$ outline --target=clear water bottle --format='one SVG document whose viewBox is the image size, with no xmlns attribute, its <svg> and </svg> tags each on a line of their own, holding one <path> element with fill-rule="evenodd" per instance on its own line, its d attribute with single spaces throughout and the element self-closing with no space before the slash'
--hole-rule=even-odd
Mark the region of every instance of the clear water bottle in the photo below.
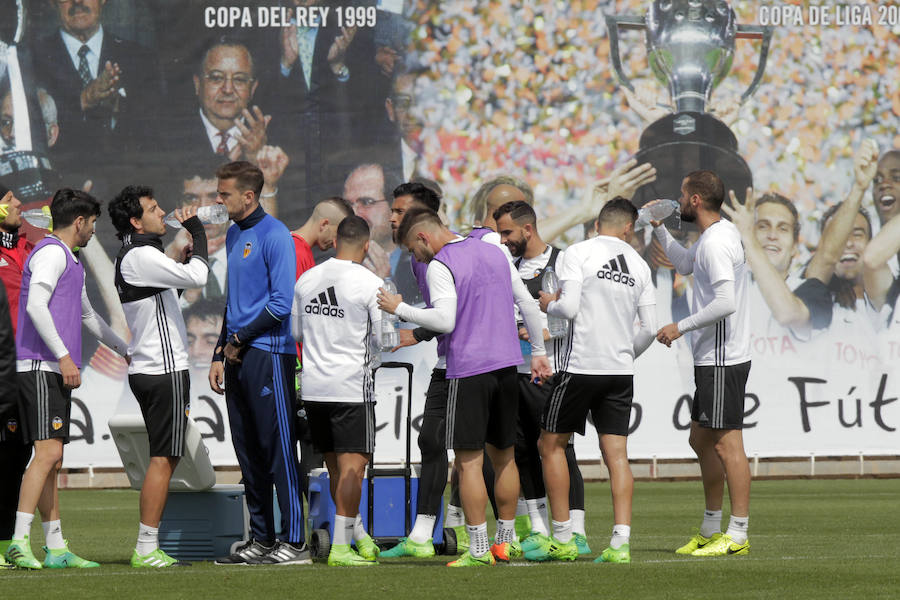
<svg viewBox="0 0 900 600">
<path fill-rule="evenodd" d="M 228 222 L 227 208 L 221 204 L 215 204 L 199 207 L 197 211 L 197 216 L 203 224 L 220 224 Z M 166 225 L 175 228 L 182 228 L 181 223 L 176 219 L 174 210 L 164 217 Z"/>
<path fill-rule="evenodd" d="M 52 230 L 52 219 L 49 206 L 46 205 L 38 209 L 32 209 L 21 212 L 22 216 L 28 223 L 37 228 L 43 229 Z"/>
<path fill-rule="evenodd" d="M 638 217 L 635 224 L 636 229 L 649 226 L 651 221 L 662 221 L 674 213 L 677 217 L 680 214 L 678 201 L 669 199 L 658 199 L 648 203 L 638 211 Z"/>
<path fill-rule="evenodd" d="M 394 314 L 382 310 L 381 331 L 381 349 L 388 352 L 399 344 L 399 334 L 397 330 L 398 317 Z M 382 288 L 389 294 L 397 294 L 397 288 L 391 278 L 385 278 Z"/>
<path fill-rule="evenodd" d="M 551 337 L 556 338 L 563 337 L 568 333 L 569 321 L 566 319 L 547 314 L 548 324 L 548 329 Z M 548 266 L 545 270 L 542 278 L 541 285 L 542 289 L 545 293 L 553 295 L 560 289 L 559 279 L 552 267 Z"/>
</svg>

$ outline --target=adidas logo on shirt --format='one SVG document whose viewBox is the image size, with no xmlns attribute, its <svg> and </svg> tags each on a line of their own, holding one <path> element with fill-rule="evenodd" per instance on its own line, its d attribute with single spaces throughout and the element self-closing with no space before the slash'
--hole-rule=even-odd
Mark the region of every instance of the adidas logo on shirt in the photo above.
<svg viewBox="0 0 900 600">
<path fill-rule="evenodd" d="M 628 267 L 623 254 L 618 255 L 602 267 L 597 273 L 598 279 L 605 279 L 614 282 L 633 287 L 635 286 L 635 282 L 634 278 L 630 276 Z"/>
<path fill-rule="evenodd" d="M 339 308 L 338 302 L 335 294 L 335 290 L 333 286 L 329 286 L 326 291 L 321 292 L 306 305 L 304 310 L 308 314 L 322 314 L 320 315 L 344 318 L 344 310 Z"/>
</svg>

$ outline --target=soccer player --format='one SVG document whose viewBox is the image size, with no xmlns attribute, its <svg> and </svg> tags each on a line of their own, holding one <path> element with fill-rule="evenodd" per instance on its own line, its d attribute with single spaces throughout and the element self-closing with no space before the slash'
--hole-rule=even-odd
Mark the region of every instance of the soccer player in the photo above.
<svg viewBox="0 0 900 600">
<path fill-rule="evenodd" d="M 158 541 L 159 525 L 165 505 L 171 476 L 183 453 L 190 399 L 189 355 L 186 327 L 179 305 L 177 290 L 205 286 L 209 270 L 205 228 L 196 215 L 196 207 L 177 208 L 174 215 L 192 237 L 192 256 L 186 265 L 165 256 L 161 238 L 166 233 L 165 212 L 158 204 L 151 188 L 143 186 L 126 186 L 110 203 L 108 210 L 122 245 L 115 262 L 115 282 L 131 337 L 130 347 L 129 384 L 141 408 L 149 437 L 150 463 L 141 489 L 139 535 L 131 559 L 132 568 L 162 568 L 184 565 L 160 549 Z"/>
<path fill-rule="evenodd" d="M 491 245 L 471 237 L 463 238 L 448 230 L 432 210 L 412 209 L 403 217 L 397 236 L 419 262 L 428 262 L 427 279 L 432 308 L 418 309 L 403 303 L 401 296 L 379 292 L 379 307 L 434 331 L 448 334 L 447 358 L 448 398 L 446 444 L 455 451 L 460 483 L 460 492 L 470 540 L 469 550 L 447 566 L 459 567 L 493 565 L 497 554 L 508 554 L 508 546 L 515 538 L 514 520 L 519 488 L 518 475 L 514 460 L 515 429 L 518 404 L 515 367 L 522 360 L 513 311 L 513 299 L 523 315 L 532 343 L 532 376 L 544 380 L 551 376 L 551 368 L 545 355 L 540 317 L 532 299 L 512 266 L 501 252 Z M 493 550 L 489 543 L 484 515 L 488 497 L 482 471 L 485 448 L 495 470 L 495 495 L 498 506 L 498 525 Z"/>
<path fill-rule="evenodd" d="M 297 277 L 316 264 L 312 253 L 312 246 L 316 246 L 323 251 L 329 250 L 334 245 L 338 224 L 346 217 L 353 214 L 352 207 L 340 197 L 329 197 L 317 203 L 312 214 L 300 228 L 291 232 L 295 248 L 297 263 Z"/>
<path fill-rule="evenodd" d="M 21 568 L 39 569 L 43 566 L 32 553 L 29 536 L 35 509 L 40 508 L 46 540 L 44 568 L 83 568 L 100 566 L 71 553 L 61 531 L 57 478 L 69 432 L 72 389 L 80 386 L 82 323 L 99 340 L 128 360 L 127 346 L 94 311 L 86 294 L 84 269 L 75 249 L 85 246 L 93 236 L 96 219 L 100 214 L 100 204 L 86 192 L 65 188 L 56 192 L 50 206 L 55 231 L 37 244 L 25 264 L 19 301 L 16 347 L 20 404 L 26 439 L 34 444 L 34 457 L 26 470 L 21 486 L 13 540 L 7 551 L 7 558 Z"/>
<path fill-rule="evenodd" d="M 4 357 L 11 367 L 9 377 L 0 377 L 0 381 L 13 382 L 2 393 L 6 408 L 0 411 L 0 565 L 7 564 L 4 557 L 13 535 L 19 492 L 23 475 L 31 456 L 31 447 L 24 442 L 18 406 L 18 388 L 15 384 L 15 352 L 8 352 Z M 15 348 L 14 340 L 22 275 L 25 262 L 34 245 L 18 232 L 23 222 L 21 214 L 21 203 L 10 190 L 0 183 L 0 275 L 5 293 L 1 307 L 8 312 L 7 317 L 11 322 L 10 335 L 6 343 L 0 344 L 0 348 Z"/>
<path fill-rule="evenodd" d="M 433 532 L 447 482 L 448 459 L 445 440 L 448 385 L 446 377 L 446 353 L 447 337 L 420 327 L 414 330 L 399 328 L 399 348 L 437 337 L 437 362 L 434 367 L 426 394 L 423 416 L 418 437 L 418 444 L 421 454 L 421 471 L 419 481 L 416 518 L 409 536 L 400 540 L 398 544 L 382 553 L 382 557 L 434 557 Z M 391 211 L 391 225 L 395 243 L 402 248 L 402 243 L 397 238 L 398 229 L 406 212 L 412 208 L 427 209 L 438 212 L 441 203 L 439 195 L 432 189 L 420 183 L 403 183 L 394 190 Z M 412 270 L 426 306 L 431 306 L 426 277 L 427 265 L 411 257 L 410 261 Z M 457 543 L 463 542 L 458 535 Z"/>
<path fill-rule="evenodd" d="M 258 203 L 263 183 L 263 173 L 249 162 L 239 161 L 226 164 L 217 171 L 219 203 L 224 204 L 234 224 L 228 230 L 226 241 L 228 263 L 226 317 L 209 372 L 210 389 L 219 394 L 225 393 L 233 444 L 242 473 L 250 519 L 251 539 L 229 556 L 217 559 L 217 564 L 312 564 L 304 538 L 295 424 L 293 417 L 295 346 L 290 333 L 289 317 L 296 266 L 290 232 L 281 222 L 267 214 Z M 272 490 L 275 483 L 285 538 L 276 544 Z"/>
<path fill-rule="evenodd" d="M 681 246 L 659 222 L 652 222 L 654 233 L 677 271 L 683 275 L 694 274 L 694 282 L 691 314 L 678 322 L 665 325 L 657 332 L 657 340 L 668 346 L 685 333 L 692 332 L 692 347 L 696 388 L 691 411 L 690 444 L 699 458 L 706 505 L 701 530 L 675 552 L 697 556 L 719 556 L 749 553 L 748 528 L 751 475 L 742 440 L 744 393 L 750 369 L 750 326 L 747 300 L 750 277 L 739 232 L 734 224 L 722 218 L 720 210 L 725 197 L 724 184 L 712 171 L 693 171 L 683 180 L 679 202 L 683 221 L 696 222 L 701 237 L 689 250 Z M 726 479 L 731 503 L 731 517 L 726 534 L 721 534 L 722 501 Z"/>
<path fill-rule="evenodd" d="M 531 382 L 528 361 L 530 357 L 530 345 L 527 341 L 527 332 L 520 324 L 519 331 L 524 360 L 518 367 L 519 399 L 519 422 L 516 449 L 516 459 L 526 510 L 528 530 L 521 534 L 523 549 L 531 549 L 531 543 L 550 534 L 547 510 L 547 501 L 540 456 L 537 443 L 541 430 L 541 416 L 552 386 L 536 386 Z M 502 242 L 509 250 L 519 274 L 536 304 L 544 273 L 548 267 L 558 270 L 565 253 L 545 242 L 538 231 L 536 213 L 530 205 L 523 201 L 514 201 L 502 205 L 494 212 L 493 217 Z M 584 527 L 583 483 L 574 453 L 574 445 L 569 443 L 565 450 L 570 477 L 573 481 L 570 506 L 574 535 L 580 554 L 590 553 Z M 560 367 L 556 350 L 562 341 L 555 338 L 547 348 L 547 356 L 556 372 Z M 546 318 L 542 313 L 545 342 L 550 341 Z"/>
<path fill-rule="evenodd" d="M 574 560 L 577 554 L 569 511 L 569 474 L 565 462 L 565 448 L 573 432 L 583 433 L 588 412 L 592 414 L 604 461 L 609 470 L 615 523 L 610 544 L 594 562 L 630 563 L 630 531 L 633 489 L 633 478 L 627 458 L 627 439 L 633 395 L 634 361 L 653 341 L 656 328 L 655 295 L 649 267 L 631 245 L 637 211 L 628 199 L 616 197 L 603 206 L 598 217 L 598 236 L 569 247 L 560 268 L 561 292 L 555 297 L 540 291 L 540 306 L 550 315 L 572 320 L 569 335 L 559 353 L 560 371 L 548 402 L 544 407 L 541 436 L 539 444 L 553 520 L 553 536 L 524 554 L 528 560 Z M 633 326 L 639 317 L 640 328 L 636 335 Z M 605 332 L 601 339 L 595 334 Z"/>
<path fill-rule="evenodd" d="M 332 543 L 328 559 L 329 566 L 363 566 L 377 564 L 378 548 L 365 531 L 358 511 L 365 468 L 371 458 L 375 440 L 373 367 L 380 356 L 380 336 L 381 314 L 377 307 L 376 294 L 383 281 L 361 264 L 368 250 L 370 230 L 366 220 L 354 215 L 342 219 L 337 229 L 336 256 L 304 273 L 295 285 L 292 313 L 292 333 L 297 342 L 302 342 L 302 359 L 301 388 L 314 447 L 324 455 L 330 478 L 331 492 L 336 508 Z M 355 541 L 358 553 L 349 545 Z"/>
</svg>

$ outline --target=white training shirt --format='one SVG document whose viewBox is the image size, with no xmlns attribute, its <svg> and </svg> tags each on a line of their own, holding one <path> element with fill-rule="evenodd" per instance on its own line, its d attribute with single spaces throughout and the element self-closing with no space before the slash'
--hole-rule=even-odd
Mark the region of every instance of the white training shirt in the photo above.
<svg viewBox="0 0 900 600">
<path fill-rule="evenodd" d="M 377 304 L 377 293 L 384 281 L 362 265 L 346 260 L 332 258 L 303 273 L 295 285 L 292 312 L 292 332 L 296 340 L 302 343 L 301 395 L 305 402 L 326 402 L 359 403 L 374 401 L 374 389 L 371 368 L 380 356 L 380 325 L 382 316 Z"/>
<path fill-rule="evenodd" d="M 530 280 L 537 276 L 546 267 L 552 252 L 552 247 L 548 244 L 545 250 L 540 254 L 530 259 L 523 258 L 518 266 L 519 277 L 523 280 Z M 562 340 L 552 339 L 545 342 L 546 355 L 552 367 L 557 371 L 557 366 L 554 361 L 556 347 Z M 516 368 L 520 374 L 530 375 L 530 348 L 526 344 L 522 344 L 523 350 L 528 347 L 528 354 L 523 354 L 523 362 Z M 556 258 L 555 268 L 557 274 L 566 252 L 561 249 Z M 547 315 L 541 311 L 540 315 L 543 330 L 548 328 Z M 535 298 L 534 303 L 539 308 L 539 301 Z M 517 309 L 517 318 L 520 316 Z"/>
<path fill-rule="evenodd" d="M 209 270 L 206 261 L 199 257 L 194 257 L 186 264 L 175 261 L 153 246 L 145 245 L 128 250 L 121 262 L 120 271 L 126 283 L 138 287 L 167 288 L 161 292 L 150 297 L 122 304 L 128 326 L 131 333 L 130 351 L 132 355 L 129 374 L 161 375 L 189 369 L 189 361 L 186 329 L 176 289 L 196 288 L 206 284 Z"/>
<path fill-rule="evenodd" d="M 722 282 L 733 282 L 735 312 L 709 326 L 690 331 L 695 366 L 727 366 L 740 364 L 751 360 L 750 344 L 751 336 L 749 300 L 750 292 L 750 272 L 746 262 L 740 234 L 734 224 L 723 218 L 708 227 L 693 246 L 686 250 L 671 239 L 671 234 L 663 227 L 656 228 L 653 233 L 660 237 L 670 259 L 682 275 L 694 274 L 692 306 L 692 317 L 715 299 L 714 286 Z"/>
<path fill-rule="evenodd" d="M 31 271 L 31 277 L 26 311 L 41 338 L 58 360 L 69 353 L 58 333 L 49 309 L 49 302 L 58 283 L 67 266 L 67 251 L 77 263 L 77 258 L 68 247 L 64 248 L 56 244 L 51 244 L 42 247 L 27 258 Z M 121 356 L 126 356 L 127 343 L 114 333 L 106 322 L 94 311 L 83 283 L 81 293 L 82 323 L 96 338 Z M 60 373 L 59 363 L 54 361 L 38 361 L 37 370 Z M 16 360 L 17 372 L 28 372 L 34 370 L 35 360 Z M 82 362 L 86 367 L 87 361 Z"/>
<path fill-rule="evenodd" d="M 571 373 L 593 375 L 633 375 L 635 326 L 639 306 L 655 306 L 656 299 L 649 266 L 629 244 L 618 238 L 602 235 L 569 246 L 557 271 L 565 294 L 572 290 L 578 291 L 578 307 L 567 338 L 561 347 L 557 361 L 561 370 Z M 550 310 L 556 315 L 555 306 L 559 301 L 551 303 Z"/>
</svg>

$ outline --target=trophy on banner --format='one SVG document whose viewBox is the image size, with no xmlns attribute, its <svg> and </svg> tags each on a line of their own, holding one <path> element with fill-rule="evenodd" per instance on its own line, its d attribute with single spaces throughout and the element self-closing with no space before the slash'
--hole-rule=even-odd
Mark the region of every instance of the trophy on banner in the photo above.
<svg viewBox="0 0 900 600">
<path fill-rule="evenodd" d="M 639 206 L 653 199 L 670 197 L 679 190 L 684 176 L 693 170 L 706 169 L 716 172 L 724 182 L 726 190 L 732 189 L 742 202 L 746 188 L 752 186 L 752 175 L 747 164 L 737 151 L 737 139 L 728 126 L 706 111 L 713 89 L 726 77 L 731 67 L 736 39 L 762 39 L 755 77 L 740 99 L 743 103 L 759 87 L 765 68 L 773 27 L 737 24 L 734 11 L 725 0 L 654 0 L 645 16 L 622 16 L 606 15 L 612 65 L 621 84 L 634 92 L 631 80 L 624 74 L 619 49 L 619 28 L 645 30 L 648 62 L 656 78 L 668 88 L 677 111 L 650 124 L 641 135 L 639 152 L 635 155 L 639 163 L 651 163 L 657 170 L 657 180 L 638 189 L 634 197 L 635 204 Z"/>
<path fill-rule="evenodd" d="M 3 113 L 0 122 L 0 179 L 26 205 L 36 202 L 46 202 L 51 193 L 48 184 L 56 182 L 47 153 L 46 129 L 36 94 L 30 56 L 19 44 L 23 38 L 25 26 L 25 9 L 23 0 L 0 0 L 0 103 Z"/>
</svg>

